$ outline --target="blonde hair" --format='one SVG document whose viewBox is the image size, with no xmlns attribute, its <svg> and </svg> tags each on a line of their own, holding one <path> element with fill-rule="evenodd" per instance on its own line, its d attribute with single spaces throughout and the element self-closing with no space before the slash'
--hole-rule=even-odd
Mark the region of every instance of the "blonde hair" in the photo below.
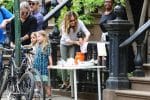
<svg viewBox="0 0 150 100">
<path fill-rule="evenodd" d="M 20 3 L 20 10 L 23 9 L 28 9 L 26 10 L 30 11 L 30 6 L 28 2 L 24 1 Z"/>
<path fill-rule="evenodd" d="M 32 32 L 30 36 L 31 38 L 32 35 L 36 37 L 37 38 L 37 36 L 38 32 Z M 33 45 L 36 45 L 32 43 L 30 43 Z M 37 44 L 37 39 L 36 41 Z"/>
<path fill-rule="evenodd" d="M 70 20 L 72 16 L 75 18 L 76 25 L 75 26 L 73 30 L 75 32 L 77 30 L 78 18 L 76 13 L 72 11 L 68 11 L 65 16 L 64 19 L 64 23 L 63 21 L 64 26 L 64 30 L 68 35 L 70 31 L 71 26 L 70 28 Z"/>
<path fill-rule="evenodd" d="M 45 32 L 47 31 L 41 30 L 37 32 L 39 33 L 38 34 L 44 37 L 44 39 L 41 45 L 42 47 L 42 49 L 44 52 L 49 44 L 49 38 L 47 33 Z"/>
<path fill-rule="evenodd" d="M 39 32 L 32 32 L 31 35 L 35 36 L 36 38 L 38 33 Z"/>
</svg>

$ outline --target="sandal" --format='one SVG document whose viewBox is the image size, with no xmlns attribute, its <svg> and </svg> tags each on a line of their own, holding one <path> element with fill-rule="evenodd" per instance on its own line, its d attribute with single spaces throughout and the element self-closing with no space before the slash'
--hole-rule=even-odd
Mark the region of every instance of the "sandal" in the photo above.
<svg viewBox="0 0 150 100">
<path fill-rule="evenodd" d="M 66 84 L 62 84 L 60 88 L 61 89 L 65 89 L 67 87 Z"/>
</svg>

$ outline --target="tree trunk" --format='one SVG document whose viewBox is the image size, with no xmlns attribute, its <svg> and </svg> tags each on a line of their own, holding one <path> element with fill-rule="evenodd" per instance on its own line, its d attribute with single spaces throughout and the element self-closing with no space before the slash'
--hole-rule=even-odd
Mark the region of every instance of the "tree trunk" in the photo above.
<svg viewBox="0 0 150 100">
<path fill-rule="evenodd" d="M 143 25 L 145 21 L 148 9 L 149 1 L 150 0 L 144 0 L 143 6 L 140 19 L 139 27 Z"/>
<path fill-rule="evenodd" d="M 126 6 L 126 11 L 128 19 L 131 23 L 132 21 L 134 25 L 135 24 L 134 21 L 133 14 L 131 8 L 131 4 L 130 6 L 129 0 L 126 0 L 126 4 L 125 2 Z M 134 27 L 131 29 L 131 33 L 134 33 L 135 31 L 135 27 Z"/>
<path fill-rule="evenodd" d="M 126 6 L 126 11 L 128 19 L 128 20 L 134 24 L 135 24 L 134 21 L 133 14 L 131 8 L 131 4 L 130 6 L 129 0 L 126 0 L 126 4 L 125 2 Z M 135 55 L 137 51 L 136 47 L 136 43 L 135 42 L 132 44 L 134 53 Z M 133 34 L 135 31 L 135 27 L 133 26 L 130 32 L 130 34 Z"/>
</svg>

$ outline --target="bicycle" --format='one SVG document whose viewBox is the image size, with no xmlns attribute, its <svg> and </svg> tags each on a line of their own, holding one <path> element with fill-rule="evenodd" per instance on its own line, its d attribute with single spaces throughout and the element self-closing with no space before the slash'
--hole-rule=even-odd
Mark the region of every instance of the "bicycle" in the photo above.
<svg viewBox="0 0 150 100">
<path fill-rule="evenodd" d="M 26 66 L 27 64 L 27 69 L 26 70 L 30 71 L 33 75 L 34 76 L 35 86 L 34 92 L 36 92 L 34 94 L 38 100 L 45 100 L 45 92 L 43 84 L 43 81 L 41 75 L 37 69 L 33 68 L 33 57 L 34 53 L 32 52 L 32 48 L 30 47 L 25 47 L 27 46 L 23 47 L 24 57 L 24 59 L 22 61 L 22 65 L 20 66 Z M 39 93 L 38 94 L 38 95 L 35 94 Z"/>
<path fill-rule="evenodd" d="M 14 49 L 0 48 L 3 51 L 8 51 L 12 52 L 10 56 L 9 57 L 9 63 L 4 65 L 3 66 L 3 72 L 2 81 L 1 79 L 2 83 L 0 89 L 0 99 L 2 98 L 2 94 L 3 95 L 5 90 L 8 90 L 9 93 L 7 97 L 8 100 L 32 100 L 33 95 L 34 91 L 35 83 L 34 79 L 33 74 L 29 71 L 22 72 L 23 67 L 19 67 L 16 65 L 14 53 Z"/>
</svg>

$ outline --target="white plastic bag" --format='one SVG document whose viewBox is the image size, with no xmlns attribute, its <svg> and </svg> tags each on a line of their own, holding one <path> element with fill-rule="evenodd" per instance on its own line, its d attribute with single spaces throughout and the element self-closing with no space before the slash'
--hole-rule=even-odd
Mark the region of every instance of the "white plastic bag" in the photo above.
<svg viewBox="0 0 150 100">
<path fill-rule="evenodd" d="M 80 47 L 81 53 L 87 53 L 87 50 L 88 42 L 83 43 Z"/>
<path fill-rule="evenodd" d="M 101 37 L 101 41 L 104 42 L 106 42 L 106 37 L 108 34 L 108 32 L 103 32 L 105 33 L 102 33 Z"/>
</svg>

